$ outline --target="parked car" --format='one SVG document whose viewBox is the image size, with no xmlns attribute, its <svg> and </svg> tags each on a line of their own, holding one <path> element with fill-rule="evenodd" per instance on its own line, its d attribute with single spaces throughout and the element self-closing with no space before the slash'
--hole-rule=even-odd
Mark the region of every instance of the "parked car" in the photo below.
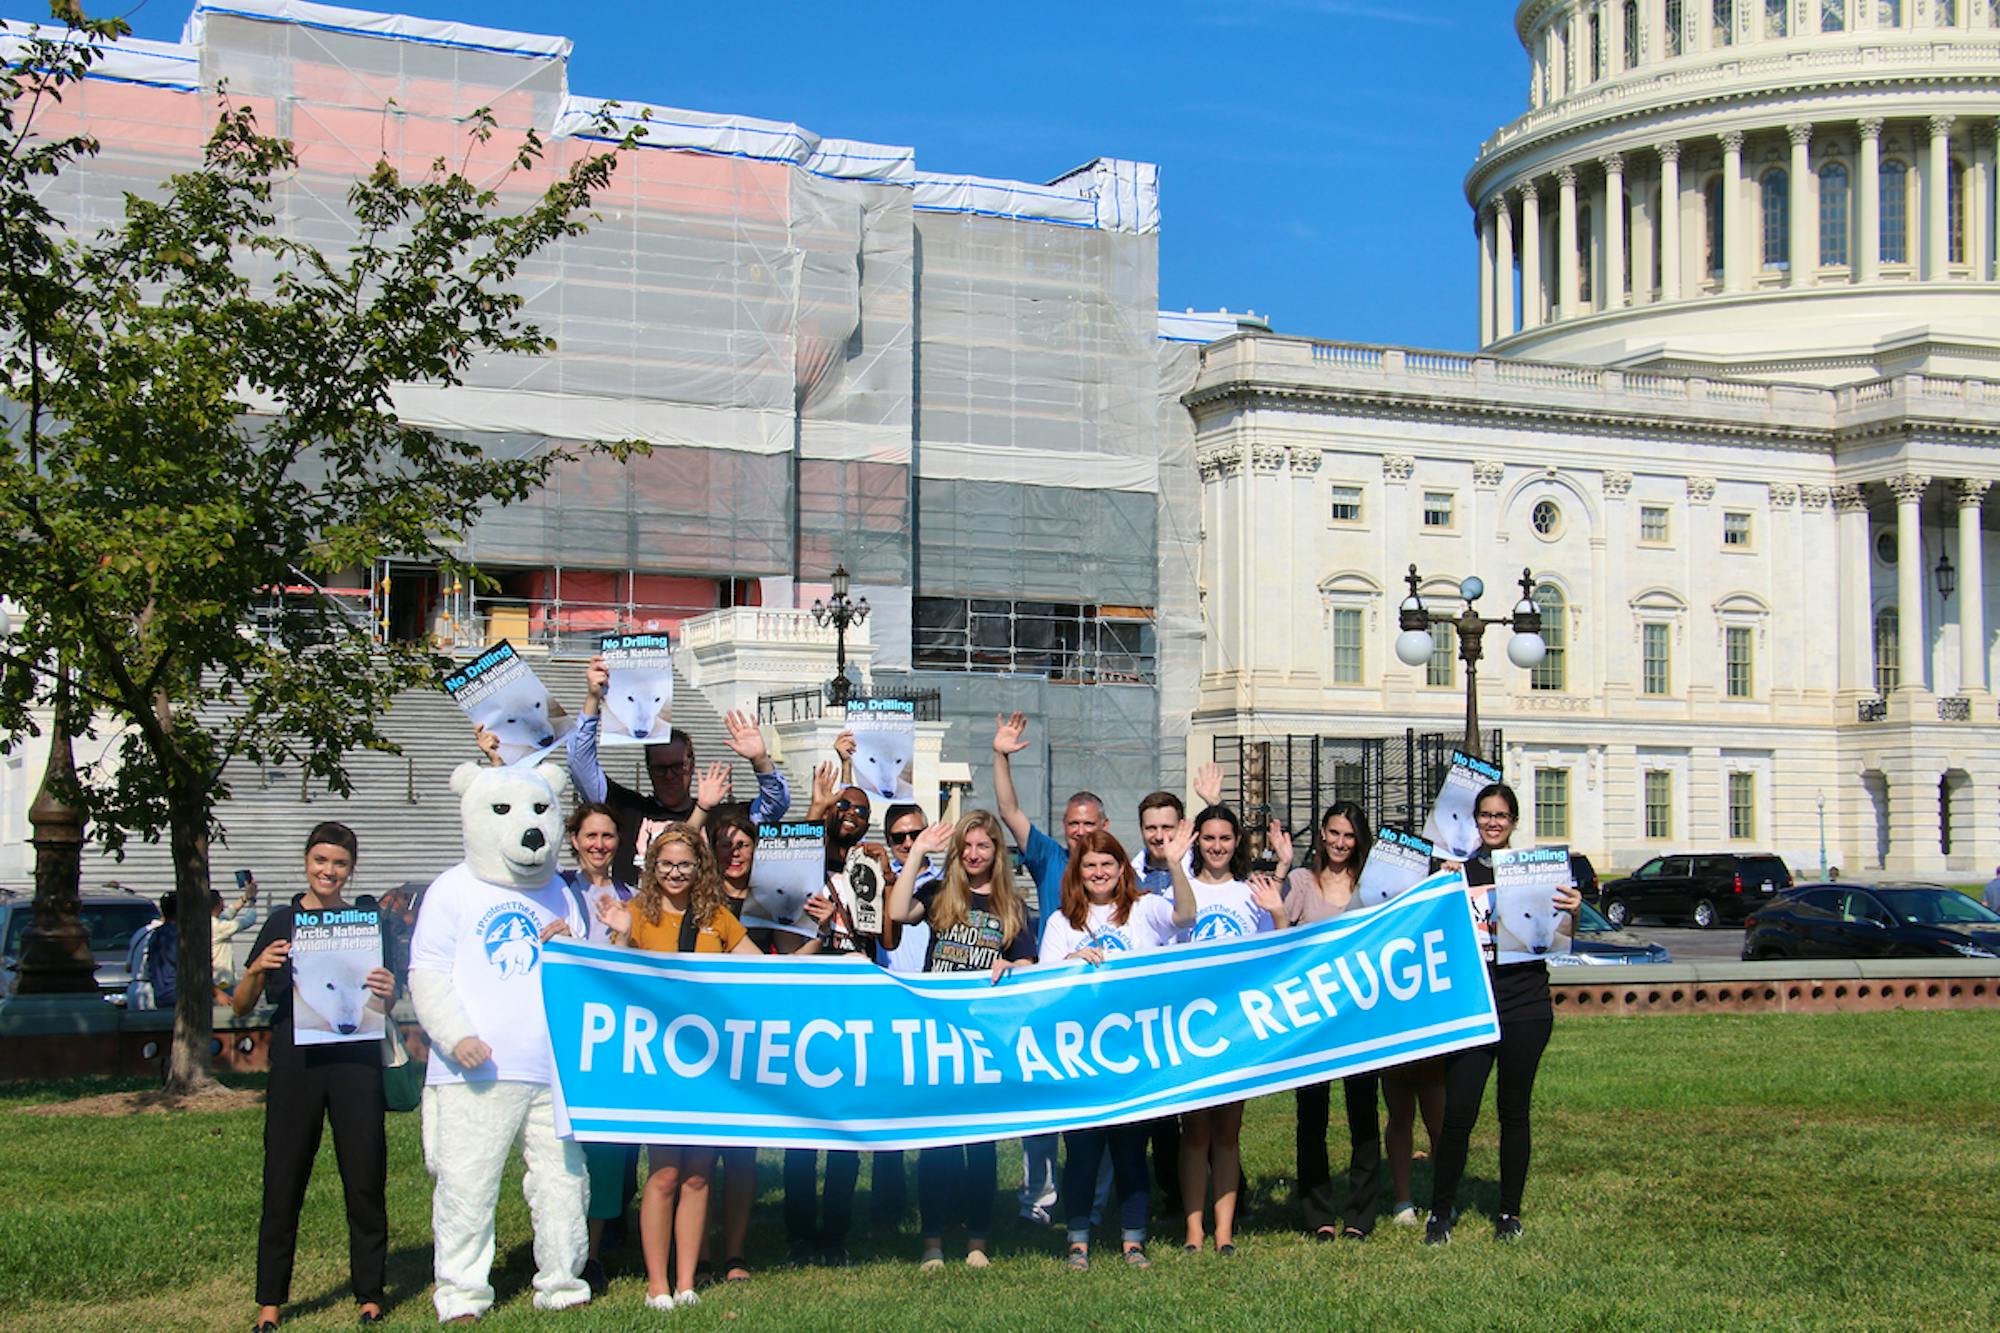
<svg viewBox="0 0 2000 1333">
<path fill-rule="evenodd" d="M 1741 957 L 1746 960 L 1789 958 L 1952 957 L 2000 959 L 2000 915 L 1959 891 L 1935 885 L 1856 885 L 1838 883 L 1806 886 L 1759 906 L 1748 921 Z"/>
<path fill-rule="evenodd" d="M 1725 922 L 1741 922 L 1762 903 L 1792 887 L 1792 876 L 1782 859 L 1772 854 L 1723 853 L 1719 854 L 1673 854 L 1653 858 L 1628 877 L 1604 884 L 1596 901 L 1607 920 L 1620 929 L 1643 916 L 1669 921 L 1687 920 L 1704 930 Z"/>
<path fill-rule="evenodd" d="M 1584 854 L 1573 852 L 1568 855 L 1573 885 L 1587 904 L 1596 900 L 1599 890 L 1599 878 L 1589 858 Z"/>
<path fill-rule="evenodd" d="M 1673 959 L 1665 946 L 1612 926 L 1609 921 L 1586 901 L 1580 907 L 1571 953 L 1552 956 L 1548 962 L 1559 965 L 1586 965 L 1668 963 Z"/>
<path fill-rule="evenodd" d="M 131 937 L 155 918 L 158 906 L 152 899 L 124 892 L 85 892 L 81 898 L 81 915 L 95 963 L 98 990 L 106 995 L 122 994 L 131 978 L 125 963 Z M 0 994 L 14 993 L 22 938 L 33 917 L 33 893 L 0 890 L 0 981 Z"/>
</svg>

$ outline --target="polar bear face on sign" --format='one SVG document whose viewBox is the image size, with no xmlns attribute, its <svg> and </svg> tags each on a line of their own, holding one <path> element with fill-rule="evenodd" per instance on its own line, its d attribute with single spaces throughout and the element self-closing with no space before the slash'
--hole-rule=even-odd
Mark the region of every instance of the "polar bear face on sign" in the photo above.
<svg viewBox="0 0 2000 1333">
<path fill-rule="evenodd" d="M 561 764 L 544 764 L 534 769 L 467 764 L 454 771 L 452 788 L 460 797 L 466 861 L 476 877 L 489 883 L 524 890 L 540 888 L 551 879 L 561 838 L 560 794 L 567 775 Z"/>
<path fill-rule="evenodd" d="M 619 729 L 638 740 L 665 734 L 670 730 L 670 710 L 673 686 L 671 672 L 667 669 L 621 669 L 613 673 L 605 703 Z"/>
<path fill-rule="evenodd" d="M 1497 952 L 1541 956 L 1556 950 L 1559 941 L 1567 932 L 1568 915 L 1554 908 L 1552 904 L 1539 904 L 1526 908 L 1510 905 L 1508 909 L 1495 915 L 1495 939 Z"/>
<path fill-rule="evenodd" d="M 533 676 L 523 673 L 504 690 L 489 696 L 476 706 L 476 720 L 499 739 L 501 745 L 529 751 L 539 750 L 555 742 L 551 702 L 546 688 Z"/>
<path fill-rule="evenodd" d="M 310 1011 L 297 1013 L 296 1026 L 350 1035 L 360 1030 L 364 1019 L 364 1011 L 371 996 L 365 985 L 366 977 L 373 967 L 372 961 L 344 951 L 337 951 L 313 959 L 305 969 L 307 975 L 297 979 L 293 992 L 297 1004 Z"/>
<path fill-rule="evenodd" d="M 874 797 L 885 800 L 908 799 L 913 795 L 912 775 L 914 738 L 911 733 L 897 730 L 856 730 L 853 769 L 855 783 Z"/>
<path fill-rule="evenodd" d="M 1435 821 L 1439 844 L 1455 859 L 1462 860 L 1478 852 L 1482 844 L 1473 813 L 1469 806 L 1462 809 L 1455 805 L 1437 811 Z"/>
</svg>

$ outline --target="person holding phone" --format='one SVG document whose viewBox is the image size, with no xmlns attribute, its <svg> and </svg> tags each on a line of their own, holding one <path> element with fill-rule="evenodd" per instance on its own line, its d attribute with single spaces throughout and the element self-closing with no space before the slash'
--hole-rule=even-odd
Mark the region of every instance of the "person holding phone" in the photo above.
<svg viewBox="0 0 2000 1333">
<path fill-rule="evenodd" d="M 1546 962 L 1540 960 L 1499 966 L 1489 959 L 1488 967 L 1499 1023 L 1499 1039 L 1493 1044 L 1459 1051 L 1444 1057 L 1445 1096 L 1442 1139 L 1436 1146 L 1433 1195 L 1424 1241 L 1431 1246 L 1450 1243 L 1458 1190 L 1487 1084 L 1497 1064 L 1499 1072 L 1496 1100 L 1500 1129 L 1500 1200 L 1494 1228 L 1496 1240 L 1511 1241 L 1522 1237 L 1521 1209 L 1531 1150 L 1530 1105 L 1539 1062 L 1552 1034 L 1553 1010 Z M 1519 818 L 1519 798 L 1506 783 L 1492 783 L 1481 789 L 1473 804 L 1481 848 L 1467 863 L 1445 862 L 1445 869 L 1463 869 L 1481 928 L 1490 932 L 1494 852 L 1509 847 Z M 1575 914 L 1582 899 L 1572 884 L 1554 895 L 1556 909 Z"/>
</svg>

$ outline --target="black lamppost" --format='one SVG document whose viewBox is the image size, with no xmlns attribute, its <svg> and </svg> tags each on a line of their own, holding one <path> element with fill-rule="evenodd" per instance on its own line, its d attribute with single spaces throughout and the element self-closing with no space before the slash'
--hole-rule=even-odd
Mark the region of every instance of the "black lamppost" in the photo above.
<svg viewBox="0 0 2000 1333">
<path fill-rule="evenodd" d="M 1420 597 L 1418 568 L 1412 563 L 1406 576 L 1410 594 L 1401 603 L 1395 653 L 1400 660 L 1413 667 L 1429 663 L 1435 649 L 1430 629 L 1436 625 L 1451 625 L 1456 632 L 1459 659 L 1465 664 L 1465 753 L 1480 757 L 1480 737 L 1477 712 L 1476 683 L 1477 664 L 1483 653 L 1484 631 L 1496 625 L 1511 625 L 1514 632 L 1507 649 L 1509 660 L 1524 670 L 1540 664 L 1548 649 L 1541 635 L 1544 621 L 1539 607 L 1533 600 L 1533 575 L 1525 567 L 1519 583 L 1523 594 L 1509 616 L 1489 618 L 1477 614 L 1473 603 L 1486 591 L 1482 580 L 1473 575 L 1460 582 L 1459 592 L 1466 605 L 1457 617 L 1429 611 Z"/>
<path fill-rule="evenodd" d="M 822 627 L 832 624 L 836 632 L 836 674 L 825 687 L 828 705 L 845 709 L 854 686 L 846 672 L 845 636 L 849 626 L 858 626 L 866 620 L 870 609 L 865 597 L 856 601 L 849 598 L 849 575 L 843 564 L 836 568 L 831 577 L 831 601 L 815 600 L 812 609 L 816 624 Z"/>
<path fill-rule="evenodd" d="M 69 800 L 77 787 L 71 740 L 71 703 L 66 666 L 59 664 L 47 763 L 41 786 L 28 812 L 35 855 L 33 917 L 21 938 L 16 994 L 96 994 L 95 963 L 88 934 L 80 919 L 80 872 L 85 833 L 83 815 Z M 0 612 L 0 633 L 6 633 L 4 612 Z"/>
</svg>

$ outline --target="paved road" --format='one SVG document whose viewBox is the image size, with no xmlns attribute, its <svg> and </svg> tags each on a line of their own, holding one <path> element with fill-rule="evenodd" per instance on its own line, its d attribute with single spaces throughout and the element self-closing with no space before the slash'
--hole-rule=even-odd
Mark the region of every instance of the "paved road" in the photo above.
<svg viewBox="0 0 2000 1333">
<path fill-rule="evenodd" d="M 1633 934 L 1658 943 L 1667 948 L 1676 962 L 1715 961 L 1721 960 L 1734 961 L 1740 959 L 1744 932 L 1737 926 L 1723 926 L 1709 930 L 1681 927 L 1667 927 L 1638 922 L 1629 928 Z"/>
</svg>

